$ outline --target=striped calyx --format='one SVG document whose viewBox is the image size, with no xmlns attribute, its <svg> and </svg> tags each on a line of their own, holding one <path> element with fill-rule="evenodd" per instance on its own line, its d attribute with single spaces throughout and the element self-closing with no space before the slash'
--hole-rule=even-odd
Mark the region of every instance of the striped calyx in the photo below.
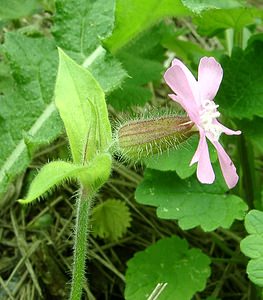
<svg viewBox="0 0 263 300">
<path fill-rule="evenodd" d="M 160 153 L 171 148 L 173 148 L 190 137 L 193 133 L 192 128 L 194 124 L 188 117 L 180 116 L 163 116 L 161 117 L 144 120 L 129 121 L 120 127 L 117 133 L 118 152 L 122 154 L 124 158 L 134 161 L 136 161 L 149 156 L 153 154 Z"/>
</svg>

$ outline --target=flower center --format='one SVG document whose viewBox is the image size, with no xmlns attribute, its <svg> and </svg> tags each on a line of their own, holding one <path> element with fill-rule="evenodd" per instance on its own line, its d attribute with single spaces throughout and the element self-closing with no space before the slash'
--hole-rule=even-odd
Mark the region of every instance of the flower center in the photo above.
<svg viewBox="0 0 263 300">
<path fill-rule="evenodd" d="M 222 132 L 221 126 L 213 122 L 220 116 L 220 114 L 217 110 L 218 106 L 220 105 L 216 105 L 213 101 L 209 100 L 205 100 L 202 106 L 200 113 L 200 126 L 204 129 L 206 133 L 209 133 L 213 140 L 214 140 L 218 141 L 220 136 Z"/>
</svg>

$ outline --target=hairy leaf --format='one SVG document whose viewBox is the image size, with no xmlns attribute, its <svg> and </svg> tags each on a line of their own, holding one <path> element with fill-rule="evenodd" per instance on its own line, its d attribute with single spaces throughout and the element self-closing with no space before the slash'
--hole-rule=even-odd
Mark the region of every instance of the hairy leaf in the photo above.
<svg viewBox="0 0 263 300">
<path fill-rule="evenodd" d="M 68 162 L 61 161 L 57 161 L 51 162 L 45 165 L 34 179 L 31 184 L 27 195 L 25 199 L 20 199 L 19 202 L 23 204 L 27 204 L 33 201 L 43 195 L 51 189 L 67 180 L 72 179 L 77 180 L 89 187 L 98 188 L 108 179 L 110 172 L 111 162 L 111 158 L 108 154 L 103 154 L 95 157 L 93 161 L 89 164 L 85 165 L 79 165 Z"/>
<path fill-rule="evenodd" d="M 119 62 L 103 49 L 100 40 L 109 36 L 113 28 L 114 20 L 115 0 L 110 0 L 106 1 L 102 0 L 74 0 L 68 1 L 58 0 L 56 3 L 55 23 L 53 29 L 53 34 L 58 45 L 80 64 L 89 69 L 93 75 L 99 82 L 105 92 L 109 92 L 119 86 L 123 80 L 127 75 Z"/>
<path fill-rule="evenodd" d="M 183 229 L 189 229 L 200 225 L 206 231 L 211 231 L 219 227 L 229 228 L 235 219 L 243 220 L 247 206 L 242 199 L 235 195 L 225 194 L 227 189 L 225 184 L 217 173 L 217 181 L 212 185 L 206 185 L 199 183 L 195 177 L 184 180 L 179 179 L 177 175 L 173 172 L 163 172 L 151 170 L 147 170 L 143 181 L 138 187 L 135 194 L 136 200 L 140 203 L 148 205 L 152 205 L 157 207 L 157 214 L 160 218 L 169 219 L 175 219 L 179 221 L 179 226 Z"/>
<path fill-rule="evenodd" d="M 167 283 L 166 287 L 157 299 L 164 300 L 172 300 L 176 299 L 185 300 L 190 300 L 197 291 L 202 291 L 205 287 L 206 281 L 210 274 L 210 261 L 209 257 L 202 253 L 200 249 L 194 248 L 190 249 L 186 240 L 183 240 L 178 237 L 171 237 L 159 240 L 156 244 L 150 246 L 143 251 L 136 253 L 134 257 L 128 261 L 128 268 L 126 274 L 126 280 L 125 299 L 129 300 L 138 299 L 148 299 L 148 298 L 158 283 Z"/>
<path fill-rule="evenodd" d="M 54 88 L 55 76 L 57 65 L 57 51 L 55 45 L 52 41 L 45 38 L 28 38 L 17 33 L 9 33 L 5 35 L 5 41 L 3 49 L 11 70 L 12 76 L 9 80 L 9 85 L 5 85 L 1 87 L 0 103 L 1 107 L 0 116 L 0 139 L 2 147 L 0 157 L 0 195 L 5 192 L 8 185 L 14 178 L 18 174 L 24 170 L 28 165 L 35 149 L 40 145 L 47 144 L 56 138 L 62 131 L 62 124 L 57 113 L 55 106 L 51 101 Z"/>
<path fill-rule="evenodd" d="M 101 238 L 108 239 L 112 241 L 116 241 L 123 236 L 126 232 L 128 227 L 130 227 L 131 217 L 129 209 L 124 202 L 119 200 L 113 199 L 109 199 L 95 206 L 93 210 L 92 220 L 92 231 L 93 235 Z"/>
</svg>

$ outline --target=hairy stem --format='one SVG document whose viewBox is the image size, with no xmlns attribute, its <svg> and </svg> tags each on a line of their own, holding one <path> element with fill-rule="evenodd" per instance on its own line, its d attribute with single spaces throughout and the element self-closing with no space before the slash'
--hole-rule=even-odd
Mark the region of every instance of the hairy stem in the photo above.
<svg viewBox="0 0 263 300">
<path fill-rule="evenodd" d="M 71 289 L 70 300 L 80 300 L 81 298 L 84 278 L 85 276 L 85 262 L 87 253 L 88 245 L 88 238 L 89 222 L 91 213 L 92 199 L 95 193 L 87 191 L 84 187 L 83 189 L 82 187 L 80 195 L 77 200 L 76 204 L 77 208 L 76 215 L 75 236 L 74 247 L 74 252 L 73 273 L 72 278 Z"/>
</svg>

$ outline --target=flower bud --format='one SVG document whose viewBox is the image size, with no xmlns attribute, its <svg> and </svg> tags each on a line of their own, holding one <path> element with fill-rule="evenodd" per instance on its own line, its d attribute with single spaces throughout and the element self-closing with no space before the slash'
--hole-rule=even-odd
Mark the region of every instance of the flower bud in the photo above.
<svg viewBox="0 0 263 300">
<path fill-rule="evenodd" d="M 194 133 L 191 130 L 193 126 L 193 122 L 190 121 L 188 117 L 180 116 L 164 116 L 145 120 L 130 121 L 120 127 L 117 132 L 117 136 L 118 152 L 125 158 L 129 160 L 136 161 L 154 154 L 173 148 L 190 137 Z"/>
</svg>

